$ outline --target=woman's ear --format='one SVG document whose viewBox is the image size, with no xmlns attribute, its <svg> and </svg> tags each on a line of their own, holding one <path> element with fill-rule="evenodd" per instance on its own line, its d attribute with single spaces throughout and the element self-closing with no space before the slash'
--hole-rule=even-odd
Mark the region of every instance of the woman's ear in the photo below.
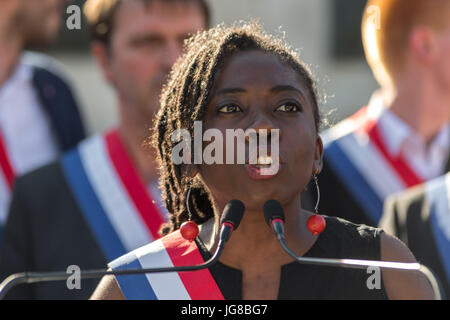
<svg viewBox="0 0 450 320">
<path fill-rule="evenodd" d="M 316 145 L 314 158 L 313 167 L 313 173 L 314 175 L 318 175 L 322 170 L 323 166 L 323 143 L 321 139 L 320 135 L 318 135 L 316 141 Z"/>
</svg>

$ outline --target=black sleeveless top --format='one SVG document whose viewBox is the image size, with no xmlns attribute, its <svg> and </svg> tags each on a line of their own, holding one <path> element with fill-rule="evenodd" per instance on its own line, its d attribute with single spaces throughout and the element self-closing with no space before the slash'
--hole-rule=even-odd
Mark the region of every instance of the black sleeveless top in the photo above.
<svg viewBox="0 0 450 320">
<path fill-rule="evenodd" d="M 334 300 L 341 299 L 357 300 L 355 299 L 388 299 L 382 279 L 379 282 L 378 289 L 373 280 L 374 272 L 368 272 L 364 269 L 353 269 L 338 267 L 307 265 L 294 262 L 282 266 L 278 299 L 283 300 L 330 299 Z M 363 225 L 357 225 L 339 218 L 324 216 L 326 220 L 326 228 L 320 235 L 314 244 L 303 257 L 330 258 L 341 258 L 371 260 L 381 260 L 381 243 L 380 236 L 383 230 Z M 242 272 L 218 262 L 209 269 L 225 299 L 236 300 L 242 300 Z M 209 259 L 211 255 L 202 242 L 197 238 L 196 242 L 202 255 L 205 260 Z M 368 282 L 373 285 L 368 287 Z"/>
</svg>

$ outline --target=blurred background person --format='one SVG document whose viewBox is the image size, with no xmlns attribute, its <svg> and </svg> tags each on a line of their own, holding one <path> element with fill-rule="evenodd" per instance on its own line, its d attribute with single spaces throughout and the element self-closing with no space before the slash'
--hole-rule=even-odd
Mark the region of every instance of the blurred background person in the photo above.
<svg viewBox="0 0 450 320">
<path fill-rule="evenodd" d="M 406 244 L 420 263 L 429 267 L 439 278 L 446 299 L 450 299 L 450 172 L 445 175 L 398 194 L 388 197 L 385 203 L 383 216 L 380 222 L 380 227 L 386 231 L 396 236 Z"/>
<path fill-rule="evenodd" d="M 449 163 L 450 129 L 449 125 L 450 113 L 450 0 L 372 0 L 367 2 L 362 23 L 363 41 L 367 59 L 381 87 L 379 91 L 375 92 L 367 106 L 323 134 L 325 149 L 324 169 L 319 178 L 321 193 L 327 200 L 322 202 L 318 210 L 324 214 L 340 216 L 356 223 L 377 225 L 382 214 L 384 200 L 389 195 L 437 177 L 448 171 Z"/>
<path fill-rule="evenodd" d="M 63 151 L 70 149 L 86 136 L 78 108 L 70 87 L 68 85 L 59 65 L 52 59 L 44 55 L 23 51 L 27 49 L 40 49 L 48 47 L 56 38 L 61 23 L 64 1 L 56 0 L 10 0 L 1 2 L 0 17 L 0 242 L 14 183 L 16 177 L 52 161 Z"/>
<path fill-rule="evenodd" d="M 78 147 L 65 153 L 60 160 L 18 179 L 15 188 L 8 221 L 5 229 L 3 246 L 0 250 L 0 280 L 15 272 L 65 270 L 70 265 L 76 265 L 83 269 L 105 268 L 107 262 L 157 238 L 160 224 L 167 219 L 158 187 L 158 175 L 154 151 L 143 147 L 155 114 L 159 108 L 159 95 L 172 65 L 181 53 L 184 40 L 209 24 L 209 10 L 204 0 L 88 0 L 84 7 L 92 37 L 92 54 L 100 67 L 105 78 L 115 91 L 120 118 L 119 126 L 81 142 Z M 98 280 L 82 281 L 80 290 L 69 290 L 64 282 L 19 287 L 7 298 L 48 299 L 88 299 Z"/>
</svg>

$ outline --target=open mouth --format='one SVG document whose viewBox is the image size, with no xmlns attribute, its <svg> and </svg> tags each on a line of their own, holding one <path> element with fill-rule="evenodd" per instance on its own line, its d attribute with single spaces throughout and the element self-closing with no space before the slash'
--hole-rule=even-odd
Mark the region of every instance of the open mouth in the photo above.
<svg viewBox="0 0 450 320">
<path fill-rule="evenodd" d="M 264 167 L 269 167 L 273 164 L 274 160 L 271 155 L 268 156 L 261 156 L 257 158 L 257 162 L 256 165 Z"/>
<path fill-rule="evenodd" d="M 280 166 L 279 159 L 275 159 L 269 155 L 267 156 L 259 156 L 255 164 L 248 164 L 250 163 L 245 164 L 245 169 L 248 175 L 251 179 L 258 180 L 265 180 L 274 178 L 278 174 Z"/>
</svg>

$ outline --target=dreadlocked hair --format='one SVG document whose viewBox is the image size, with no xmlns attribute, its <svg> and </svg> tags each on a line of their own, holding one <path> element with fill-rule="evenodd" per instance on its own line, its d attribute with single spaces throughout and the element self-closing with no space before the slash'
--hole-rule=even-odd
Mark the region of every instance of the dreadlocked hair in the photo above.
<svg viewBox="0 0 450 320">
<path fill-rule="evenodd" d="M 205 31 L 197 33 L 185 43 L 185 54 L 179 58 L 172 68 L 169 79 L 162 92 L 160 109 L 155 119 L 152 143 L 157 153 L 160 168 L 160 186 L 167 210 L 170 214 L 169 222 L 161 227 L 160 233 L 164 235 L 180 228 L 182 223 L 190 219 L 200 225 L 214 216 L 213 204 L 206 187 L 200 179 L 187 177 L 182 174 L 182 165 L 175 165 L 172 159 L 172 149 L 178 143 L 172 141 L 171 136 L 173 132 L 184 129 L 189 131 L 192 138 L 194 130 L 194 121 L 201 121 L 206 111 L 217 73 L 219 72 L 226 59 L 239 52 L 253 50 L 258 50 L 275 55 L 299 73 L 310 93 L 314 106 L 314 116 L 317 133 L 321 122 L 318 106 L 315 83 L 309 70 L 300 59 L 295 51 L 291 50 L 282 38 L 277 38 L 264 32 L 261 25 L 256 22 L 249 22 L 226 27 L 223 24 Z M 189 201 L 190 217 L 187 210 L 186 201 L 189 189 L 191 189 Z"/>
</svg>

